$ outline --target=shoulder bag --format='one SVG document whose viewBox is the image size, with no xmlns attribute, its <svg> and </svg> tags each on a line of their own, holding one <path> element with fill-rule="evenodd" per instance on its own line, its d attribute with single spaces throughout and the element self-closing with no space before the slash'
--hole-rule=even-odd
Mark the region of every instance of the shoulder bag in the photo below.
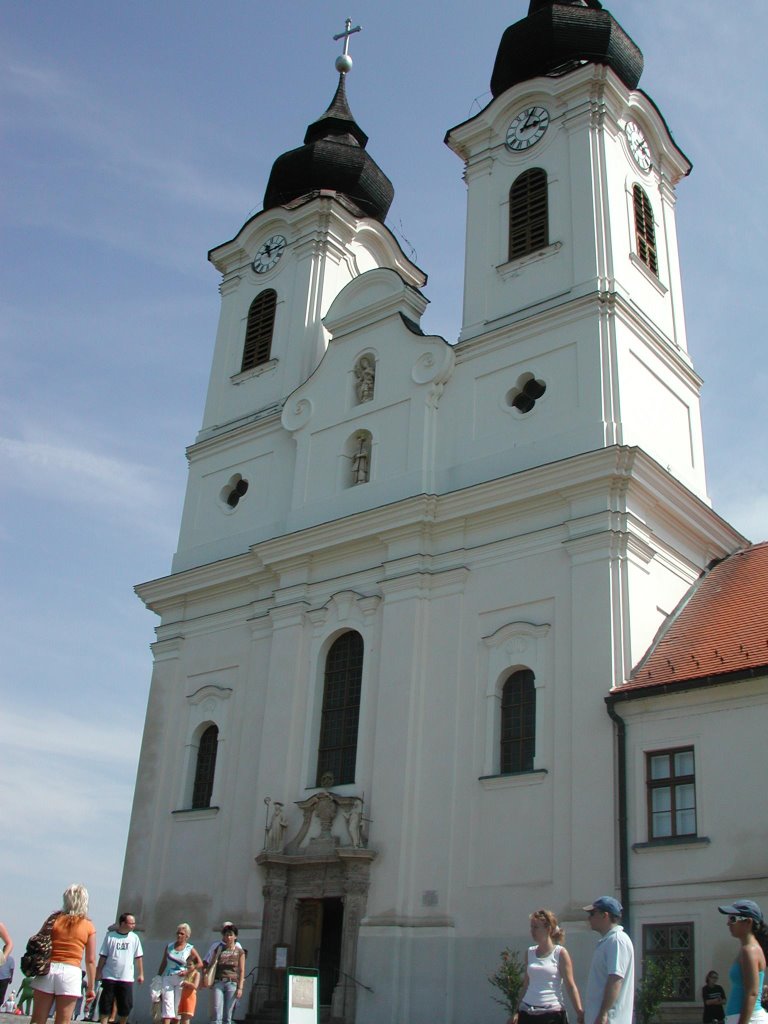
<svg viewBox="0 0 768 1024">
<path fill-rule="evenodd" d="M 25 952 L 22 956 L 20 962 L 21 970 L 26 977 L 39 977 L 47 975 L 50 969 L 52 950 L 51 930 L 56 919 L 61 915 L 58 910 L 49 916 L 39 931 L 30 937 L 27 943 Z"/>
</svg>

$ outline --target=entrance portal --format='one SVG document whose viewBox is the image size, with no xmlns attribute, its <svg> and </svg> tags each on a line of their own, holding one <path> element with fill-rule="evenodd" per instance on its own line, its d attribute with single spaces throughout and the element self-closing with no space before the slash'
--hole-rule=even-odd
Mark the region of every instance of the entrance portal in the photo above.
<svg viewBox="0 0 768 1024">
<path fill-rule="evenodd" d="M 258 1018 L 262 1008 L 279 1008 L 282 990 L 282 971 L 275 963 L 276 949 L 287 946 L 291 965 L 316 968 L 319 972 L 320 1004 L 331 1007 L 331 1020 L 340 1024 L 354 1024 L 357 990 L 366 980 L 357 978 L 357 947 L 361 921 L 365 915 L 370 879 L 370 868 L 377 854 L 368 848 L 346 847 L 323 848 L 318 841 L 311 852 L 291 853 L 263 852 L 255 859 L 265 875 L 263 889 L 264 901 L 258 980 L 253 990 L 251 1013 Z"/>
<path fill-rule="evenodd" d="M 330 1006 L 334 989 L 339 979 L 341 958 L 343 914 L 342 898 L 331 897 L 320 899 L 303 899 L 299 901 L 296 926 L 295 949 L 296 966 L 319 969 L 319 986 L 320 1002 L 322 1006 Z"/>
</svg>

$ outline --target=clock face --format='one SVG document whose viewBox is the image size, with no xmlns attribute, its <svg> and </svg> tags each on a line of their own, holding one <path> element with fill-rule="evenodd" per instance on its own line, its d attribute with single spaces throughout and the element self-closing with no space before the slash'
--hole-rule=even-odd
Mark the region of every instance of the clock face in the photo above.
<svg viewBox="0 0 768 1024">
<path fill-rule="evenodd" d="M 630 150 L 635 161 L 642 171 L 648 171 L 652 165 L 652 161 L 650 149 L 640 128 L 635 122 L 629 121 L 625 127 L 625 132 Z"/>
<path fill-rule="evenodd" d="M 506 138 L 506 145 L 512 152 L 521 152 L 530 148 L 543 137 L 549 124 L 550 116 L 546 108 L 539 106 L 531 106 L 521 111 L 512 121 L 507 131 Z"/>
<path fill-rule="evenodd" d="M 258 274 L 262 274 L 273 268 L 279 261 L 287 245 L 287 240 L 283 235 L 277 234 L 271 237 L 263 243 L 257 252 L 252 264 L 254 271 Z"/>
</svg>

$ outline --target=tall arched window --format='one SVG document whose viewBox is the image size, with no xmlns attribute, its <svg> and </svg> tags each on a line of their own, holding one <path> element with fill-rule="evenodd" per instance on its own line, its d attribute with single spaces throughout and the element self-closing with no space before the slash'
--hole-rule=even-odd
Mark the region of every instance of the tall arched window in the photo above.
<svg viewBox="0 0 768 1024">
<path fill-rule="evenodd" d="M 530 669 L 522 669 L 512 673 L 506 681 L 502 690 L 500 748 L 500 774 L 506 774 L 533 770 L 534 765 L 536 704 L 534 674 Z"/>
<path fill-rule="evenodd" d="M 509 259 L 512 260 L 545 247 L 549 244 L 548 219 L 548 189 L 546 172 L 539 168 L 533 168 L 521 174 L 512 185 L 509 195 Z"/>
<path fill-rule="evenodd" d="M 317 769 L 317 785 L 328 786 L 354 782 L 356 757 L 364 644 L 360 634 L 352 630 L 343 634 L 334 641 L 326 658 L 322 712 Z"/>
<path fill-rule="evenodd" d="M 211 725 L 201 734 L 197 757 L 192 798 L 192 808 L 205 808 L 210 807 L 214 780 L 218 739 L 218 726 Z"/>
<path fill-rule="evenodd" d="M 266 289 L 257 295 L 251 304 L 248 314 L 242 362 L 241 372 L 248 370 L 269 361 L 271 353 L 271 345 L 274 327 L 277 295 L 273 289 Z"/>
<path fill-rule="evenodd" d="M 658 277 L 658 263 L 653 210 L 649 199 L 645 191 L 636 183 L 633 188 L 633 199 L 636 233 L 637 254 L 641 261 Z"/>
</svg>

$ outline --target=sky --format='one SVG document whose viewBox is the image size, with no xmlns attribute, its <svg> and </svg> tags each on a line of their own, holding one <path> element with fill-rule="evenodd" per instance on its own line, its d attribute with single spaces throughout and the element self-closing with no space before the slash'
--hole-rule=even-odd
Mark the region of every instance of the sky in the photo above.
<svg viewBox="0 0 768 1024">
<path fill-rule="evenodd" d="M 133 593 L 134 584 L 167 575 L 176 542 L 186 478 L 185 450 L 200 426 L 219 308 L 218 277 L 205 257 L 259 209 L 273 159 L 302 142 L 306 126 L 324 111 L 335 91 L 336 34 L 348 16 L 364 28 L 350 42 L 354 65 L 346 83 L 351 109 L 370 138 L 368 149 L 397 190 L 387 223 L 429 278 L 424 329 L 455 341 L 460 320 L 465 204 L 461 162 L 443 145 L 444 132 L 484 107 L 497 44 L 505 27 L 527 14 L 528 0 L 486 0 L 470 7 L 438 0 L 339 3 L 335 0 L 132 0 L 3 0 L 0 4 L 0 226 L 4 255 L 0 286 L 0 678 L 3 778 L 0 913 L 20 949 L 56 905 L 66 884 L 82 880 L 91 891 L 91 911 L 100 933 L 114 919 L 150 676 L 154 618 Z M 768 538 L 765 295 L 765 193 L 768 6 L 764 0 L 727 4 L 689 0 L 615 0 L 607 5 L 646 54 L 642 86 L 656 102 L 694 170 L 678 187 L 678 223 L 690 352 L 704 385 L 702 402 L 710 494 L 715 508 L 753 541 Z"/>
</svg>

